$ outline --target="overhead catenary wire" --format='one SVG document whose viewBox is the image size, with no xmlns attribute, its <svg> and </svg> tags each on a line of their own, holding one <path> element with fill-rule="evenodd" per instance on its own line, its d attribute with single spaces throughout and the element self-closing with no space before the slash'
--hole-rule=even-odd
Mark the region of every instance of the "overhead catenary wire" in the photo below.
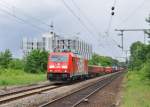
<svg viewBox="0 0 150 107">
<path fill-rule="evenodd" d="M 118 0 L 114 0 L 113 6 L 115 7 L 116 5 L 116 1 Z"/>
<path fill-rule="evenodd" d="M 19 21 L 24 22 L 22 23 L 27 24 L 36 29 L 40 32 L 42 32 L 46 30 L 44 29 L 39 27 L 31 23 L 30 23 L 27 21 L 17 16 L 12 13 L 7 11 L 4 9 L 3 10 L 0 6 L 0 11 L 1 11 L 16 19 Z"/>
<path fill-rule="evenodd" d="M 142 8 L 146 0 L 143 0 L 131 13 L 120 22 L 117 26 L 119 26 L 126 22 L 131 18 L 132 18 L 133 15 L 138 11 L 139 11 L 140 8 Z"/>
<path fill-rule="evenodd" d="M 95 26 L 92 22 L 87 16 L 80 8 L 74 0 L 71 0 L 76 8 L 77 8 L 80 13 L 88 23 L 90 26 L 91 24 L 92 29 L 93 27 L 94 32 L 96 32 L 96 36 L 97 34 L 99 37 L 99 32 L 96 31 L 97 28 Z M 114 42 L 114 45 L 118 45 L 118 43 L 113 39 L 111 38 L 109 38 L 113 40 L 112 41 Z M 109 27 L 111 25 L 112 19 L 112 14 L 111 16 L 111 20 L 109 22 Z M 113 6 L 113 8 L 116 4 L 116 0 L 115 0 Z"/>
<path fill-rule="evenodd" d="M 96 31 L 97 28 L 96 27 L 93 23 L 87 16 L 80 8 L 74 0 L 70 0 L 72 1 L 74 5 L 78 10 L 84 18 L 84 20 L 85 18 L 90 26 L 91 24 L 92 29 L 93 27 L 94 32 L 96 32 L 96 36 L 97 34 L 99 36 L 100 35 L 99 32 Z M 115 0 L 115 1 L 116 1 L 117 0 Z"/>
<path fill-rule="evenodd" d="M 138 12 L 140 8 L 141 9 L 143 7 L 146 0 L 144 0 L 141 2 L 140 3 L 134 10 L 130 12 L 128 16 L 123 19 L 117 26 L 117 27 L 120 26 L 126 22 L 131 18 L 132 18 L 132 16 L 136 14 L 137 10 Z M 122 51 L 122 54 L 124 54 L 124 51 Z"/>
<path fill-rule="evenodd" d="M 113 4 L 111 8 L 111 14 L 110 18 L 108 22 L 108 26 L 106 32 L 107 38 L 110 38 L 113 44 L 115 44 L 119 49 L 119 46 L 116 40 L 113 39 L 110 35 L 110 31 L 112 24 L 114 14 L 115 15 L 116 1 L 118 0 L 114 0 Z"/>
<path fill-rule="evenodd" d="M 108 22 L 108 26 L 106 32 L 107 36 L 109 36 L 110 31 L 112 24 L 113 17 L 115 14 L 114 10 L 115 12 L 116 0 L 114 0 L 113 5 L 111 8 L 111 14 L 110 18 Z"/>
<path fill-rule="evenodd" d="M 1 0 L 0 1 L 3 5 L 3 8 L 4 7 L 10 10 L 14 10 L 13 11 L 15 15 L 15 10 L 19 11 L 24 15 L 33 19 L 44 25 L 48 27 L 50 27 L 50 25 L 41 20 L 37 18 L 32 16 L 29 14 L 25 12 L 19 8 L 13 5 L 10 5 L 8 2 Z M 5 7 L 4 5 L 5 4 Z"/>
<path fill-rule="evenodd" d="M 78 18 L 78 14 L 77 16 L 73 9 L 71 9 L 69 5 L 64 1 L 66 0 L 61 0 L 61 1 L 64 5 L 71 13 L 80 23 L 88 32 L 90 34 L 94 36 L 94 34 L 86 25 L 82 20 L 79 16 Z"/>
<path fill-rule="evenodd" d="M 38 31 L 45 31 L 45 29 L 41 28 L 39 26 L 36 26 L 35 24 L 33 24 L 28 21 L 16 15 L 15 13 L 7 11 L 5 9 L 0 8 L 1 11 L 5 12 L 6 14 L 8 14 L 9 16 L 11 16 L 14 18 L 18 21 L 20 22 L 20 21 L 31 26 L 32 27 L 38 29 Z M 86 24 L 81 20 L 81 18 L 77 16 L 79 21 L 80 20 L 82 24 L 82 26 L 84 26 L 86 30 L 88 30 L 89 33 L 93 35 L 95 35 L 94 32 L 91 31 L 90 29 L 86 26 Z M 6 6 L 5 7 L 9 9 L 12 9 Z M 37 19 L 31 16 L 34 19 L 38 20 L 38 19 Z M 48 24 L 45 24 L 43 23 L 45 25 L 49 26 Z M 15 9 L 18 9 L 14 6 Z M 14 12 L 15 12 L 15 11 Z M 26 14 L 27 15 L 27 14 Z M 40 21 L 40 20 L 39 20 Z M 42 22 L 41 22 L 42 23 Z"/>
<path fill-rule="evenodd" d="M 113 16 L 111 14 L 110 20 L 108 22 L 108 27 L 106 31 L 106 35 L 109 36 L 111 26 L 112 22 L 112 20 Z"/>
<path fill-rule="evenodd" d="M 33 27 L 39 29 L 37 30 L 41 30 L 42 29 L 37 26 L 28 22 L 28 21 L 23 19 L 23 18 L 17 16 L 15 13 L 7 11 L 3 9 L 0 10 L 2 11 L 13 17 L 19 21 L 20 21 L 27 24 L 31 25 Z M 8 9 L 12 9 L 10 8 L 6 6 L 4 6 Z M 16 7 L 15 8 L 16 10 Z M 15 12 L 15 11 L 14 10 L 14 12 Z"/>
<path fill-rule="evenodd" d="M 112 24 L 114 14 L 115 16 L 115 11 L 117 0 L 114 0 L 113 4 L 111 8 L 111 13 L 110 18 L 108 22 L 108 26 L 106 30 L 106 34 L 108 38 L 110 38 L 114 45 L 116 45 L 118 47 L 119 46 L 117 41 L 113 39 L 110 35 L 110 31 Z"/>
<path fill-rule="evenodd" d="M 73 16 L 77 18 L 81 25 L 86 28 L 87 31 L 94 36 L 96 35 L 98 35 L 94 32 L 89 31 L 89 29 L 82 20 L 79 16 L 77 16 L 73 9 L 71 9 L 69 5 L 63 0 L 62 1 L 63 3 L 66 8 L 71 12 Z M 106 50 L 106 48 L 102 45 L 98 45 L 101 47 Z"/>
<path fill-rule="evenodd" d="M 96 31 L 97 28 L 95 26 L 92 22 L 87 16 L 85 13 L 84 15 L 84 13 L 78 5 L 74 0 L 71 0 L 76 8 L 82 16 L 88 23 L 90 26 L 91 27 L 92 27 L 95 33 L 99 38 L 100 36 L 99 32 Z M 109 37 L 108 37 L 112 42 L 111 43 L 118 47 L 118 43 L 115 43 L 117 42 L 113 39 Z M 109 44 L 108 46 L 109 50 L 106 51 L 108 51 L 112 50 L 112 52 L 114 52 L 110 46 Z M 98 45 L 104 48 L 103 49 L 107 50 L 106 49 L 106 46 L 105 48 L 103 44 L 100 44 L 102 45 Z M 114 56 L 116 55 L 115 53 Z M 106 41 L 106 43 L 107 43 L 107 42 Z"/>
<path fill-rule="evenodd" d="M 82 10 L 78 5 L 76 2 L 77 1 L 71 0 L 73 4 L 79 12 L 81 15 L 82 17 L 83 15 L 83 17 L 86 21 L 91 27 L 92 28 L 94 28 L 92 29 L 96 31 L 97 29 L 95 25 L 93 23 Z"/>
<path fill-rule="evenodd" d="M 77 19 L 80 23 L 88 32 L 88 33 L 93 35 L 94 36 L 96 35 L 91 31 L 89 29 L 86 25 L 82 20 L 81 18 L 77 16 L 73 9 L 71 9 L 69 5 L 64 1 L 66 0 L 61 0 L 64 5 L 72 14 L 76 19 L 77 17 Z M 105 47 L 101 46 L 102 47 L 104 48 Z M 74 1 L 74 3 L 75 3 L 75 2 Z M 76 6 L 77 6 L 77 5 L 76 4 Z M 78 9 L 79 9 L 79 8 L 78 7 Z"/>
</svg>

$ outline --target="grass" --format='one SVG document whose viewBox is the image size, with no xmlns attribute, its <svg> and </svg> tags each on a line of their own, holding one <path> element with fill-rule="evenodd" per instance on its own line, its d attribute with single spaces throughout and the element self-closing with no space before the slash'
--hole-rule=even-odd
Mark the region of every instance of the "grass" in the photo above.
<svg viewBox="0 0 150 107">
<path fill-rule="evenodd" d="M 150 85 L 149 83 L 150 81 L 145 79 L 144 78 L 143 72 L 142 74 L 140 71 L 132 71 L 127 74 L 124 82 L 125 82 L 124 86 L 125 88 L 123 94 L 123 101 L 121 107 L 150 107 Z"/>
<path fill-rule="evenodd" d="M 46 79 L 46 75 L 43 73 L 35 74 L 27 73 L 22 70 L 5 69 L 2 70 L 1 68 L 0 70 L 0 86 L 4 86 L 17 85 L 33 84 L 41 81 L 45 81 Z"/>
</svg>

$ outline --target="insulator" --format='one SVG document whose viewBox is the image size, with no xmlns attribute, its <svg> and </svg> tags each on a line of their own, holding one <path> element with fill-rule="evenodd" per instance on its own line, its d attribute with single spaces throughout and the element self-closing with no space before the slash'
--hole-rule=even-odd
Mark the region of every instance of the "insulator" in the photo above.
<svg viewBox="0 0 150 107">
<path fill-rule="evenodd" d="M 110 9 L 114 10 L 116 8 L 114 6 Z"/>
<path fill-rule="evenodd" d="M 111 13 L 112 17 L 115 13 L 113 12 Z"/>
</svg>

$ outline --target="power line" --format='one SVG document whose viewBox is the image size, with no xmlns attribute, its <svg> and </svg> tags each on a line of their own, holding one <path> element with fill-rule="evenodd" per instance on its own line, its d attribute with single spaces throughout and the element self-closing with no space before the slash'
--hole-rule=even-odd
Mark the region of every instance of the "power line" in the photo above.
<svg viewBox="0 0 150 107">
<path fill-rule="evenodd" d="M 74 5 L 76 8 L 80 13 L 80 15 L 84 16 L 83 17 L 93 29 L 94 30 L 96 31 L 93 31 L 97 34 L 95 35 L 98 35 L 99 38 L 99 33 L 95 30 L 97 28 L 95 26 L 91 21 L 86 15 L 85 13 L 84 15 L 84 13 L 74 0 L 71 0 Z M 111 39 L 113 43 L 111 44 L 114 44 L 116 47 L 116 43 L 118 47 L 118 45 L 115 40 L 113 39 Z M 106 51 L 109 51 L 113 49 L 109 46 L 111 45 L 108 45 L 109 50 Z M 102 45 L 102 44 L 98 46 L 101 46 L 103 49 L 107 49 Z M 115 5 L 116 0 L 115 0 L 114 5 Z M 115 41 L 115 45 L 114 42 L 114 40 Z"/>
<path fill-rule="evenodd" d="M 85 19 L 86 19 L 89 24 L 90 25 L 94 28 L 92 29 L 96 31 L 95 32 L 97 31 L 94 29 L 97 29 L 93 23 L 91 21 L 86 15 L 85 13 L 84 15 L 84 13 L 77 4 L 74 0 L 71 0 L 76 8 L 77 8 L 80 13 L 84 18 Z M 111 40 L 115 43 L 114 45 L 116 45 L 117 44 L 118 47 L 118 44 L 117 43 L 114 39 L 111 38 L 109 39 L 113 39 Z M 109 22 L 109 27 L 111 24 L 112 18 L 112 14 L 111 16 L 111 20 Z M 113 8 L 116 4 L 116 0 L 115 0 L 113 4 Z M 98 35 L 99 37 L 99 35 L 98 31 L 96 35 Z"/>
<path fill-rule="evenodd" d="M 110 38 L 113 43 L 112 44 L 116 45 L 118 48 L 119 46 L 116 40 L 115 40 L 111 37 L 109 33 L 110 33 L 110 30 L 112 25 L 113 17 L 115 14 L 115 12 L 114 11 L 116 6 L 117 0 L 114 0 L 113 4 L 111 8 L 111 12 L 112 10 L 110 18 L 108 22 L 108 26 L 106 32 L 107 37 Z"/>
<path fill-rule="evenodd" d="M 76 8 L 76 10 L 77 8 L 80 13 L 88 23 L 89 25 L 93 27 L 93 30 L 97 29 L 95 26 L 92 22 L 87 16 L 81 9 L 78 5 L 74 0 L 71 0 L 74 5 Z"/>
<path fill-rule="evenodd" d="M 39 30 L 37 31 L 42 30 L 40 31 L 45 31 L 45 29 L 43 29 L 31 23 L 30 23 L 27 21 L 17 16 L 12 13 L 5 10 L 1 8 L 0 7 L 0 11 L 1 11 L 16 19 L 20 21 L 33 27 L 37 29 Z"/>
<path fill-rule="evenodd" d="M 3 3 L 3 7 L 4 7 L 10 10 L 14 9 L 14 12 L 15 12 L 15 9 L 20 11 L 24 15 L 31 18 L 39 22 L 44 25 L 50 27 L 50 25 L 37 18 L 34 17 L 29 14 L 26 13 L 19 8 L 17 8 L 16 6 L 12 5 L 9 4 L 8 2 L 2 0 L 0 0 L 1 3 Z M 4 4 L 7 4 L 4 6 Z M 9 5 L 10 7 L 7 6 Z M 15 13 L 14 14 L 15 15 Z M 11 8 L 10 8 L 11 7 Z"/>
<path fill-rule="evenodd" d="M 71 12 L 73 16 L 77 18 L 77 19 L 80 23 L 88 32 L 90 34 L 94 35 L 94 34 L 86 25 L 82 20 L 79 16 L 78 18 L 78 14 L 77 16 L 76 13 L 72 10 L 74 9 L 71 9 L 69 5 L 64 1 L 66 0 L 61 0 L 65 7 Z"/>
<path fill-rule="evenodd" d="M 85 27 L 85 28 L 90 34 L 95 35 L 90 31 L 89 31 L 88 27 L 87 27 L 81 19 L 81 18 L 76 15 L 76 14 L 69 6 L 64 0 L 62 0 L 64 5 L 65 5 L 65 6 L 73 15 L 74 16 L 75 16 L 83 27 Z M 105 49 L 105 48 L 102 44 L 101 47 Z"/>
<path fill-rule="evenodd" d="M 76 14 L 69 6 L 64 0 L 62 0 L 64 5 L 65 5 L 66 8 L 72 13 L 74 17 L 76 17 L 82 26 L 86 28 L 86 29 L 90 34 L 95 35 L 90 31 L 89 31 L 88 27 L 87 27 L 81 19 L 82 18 L 79 18 Z M 107 49 L 102 45 L 100 46 L 104 49 Z"/>
<path fill-rule="evenodd" d="M 110 29 L 112 25 L 113 16 L 115 15 L 115 12 L 114 12 L 116 4 L 116 0 L 114 0 L 113 5 L 111 8 L 111 12 L 112 10 L 111 14 L 110 19 L 108 23 L 108 27 L 106 31 L 106 32 L 109 37 Z"/>
<path fill-rule="evenodd" d="M 108 23 L 108 27 L 106 33 L 108 37 L 109 35 L 112 22 L 112 17 L 113 19 L 112 14 Z"/>
<path fill-rule="evenodd" d="M 116 3 L 116 0 L 114 0 L 114 2 L 113 6 L 115 7 Z"/>
<path fill-rule="evenodd" d="M 119 26 L 123 23 L 127 22 L 131 17 L 132 16 L 141 8 L 142 8 L 142 7 L 146 0 L 143 0 L 131 13 L 123 20 L 116 26 Z"/>
<path fill-rule="evenodd" d="M 94 35 L 95 36 L 95 34 L 92 33 L 91 31 L 90 32 L 88 28 L 81 19 L 82 18 L 78 17 L 74 11 L 74 10 L 71 9 L 67 3 L 63 0 L 62 1 L 63 3 L 67 9 L 71 12 L 73 16 L 77 18 L 81 25 L 85 27 L 87 31 L 91 34 L 91 32 L 93 36 Z M 99 45 L 104 49 L 106 49 L 103 45 Z M 110 47 L 110 49 L 111 49 L 111 48 Z"/>
<path fill-rule="evenodd" d="M 75 6 L 81 13 L 82 16 L 86 19 L 90 26 L 91 25 L 93 28 L 94 29 L 92 30 L 97 29 L 93 23 L 91 21 L 86 15 L 85 13 L 84 15 L 84 13 L 77 4 L 74 0 L 71 0 Z M 95 34 L 99 36 L 99 32 L 95 31 L 97 30 L 94 31 L 98 33 Z M 114 5 L 116 2 L 116 0 L 115 0 Z M 114 40 L 113 39 L 113 41 L 114 41 Z"/>
<path fill-rule="evenodd" d="M 33 24 L 28 22 L 28 21 L 21 18 L 12 13 L 7 11 L 3 9 L 0 9 L 2 11 L 13 17 L 18 20 L 33 27 L 39 30 L 44 31 L 45 31 L 45 30 Z M 93 32 L 91 32 L 84 22 L 81 20 L 82 19 L 75 14 L 77 13 L 73 13 L 75 12 L 68 6 L 67 5 L 67 4 L 65 5 L 69 8 L 67 9 L 71 9 L 70 10 L 74 15 L 74 16 L 78 17 L 77 18 L 80 22 L 86 29 L 89 33 L 93 35 Z M 29 17 L 33 17 L 32 18 L 39 21 L 43 24 L 49 26 L 48 24 L 42 22 L 38 19 L 31 16 Z M 11 9 L 9 7 L 5 6 L 7 9 Z M 12 6 L 16 8 L 14 9 L 18 9 L 14 6 Z M 90 22 L 88 19 L 87 17 L 88 22 Z M 66 2 L 64 0 L 62 1 Z M 5 4 L 7 4 L 6 1 Z M 26 16 L 28 15 L 26 14 L 25 14 Z M 79 9 L 80 9 L 80 8 L 79 7 Z M 86 16 L 85 17 L 86 19 Z"/>
</svg>

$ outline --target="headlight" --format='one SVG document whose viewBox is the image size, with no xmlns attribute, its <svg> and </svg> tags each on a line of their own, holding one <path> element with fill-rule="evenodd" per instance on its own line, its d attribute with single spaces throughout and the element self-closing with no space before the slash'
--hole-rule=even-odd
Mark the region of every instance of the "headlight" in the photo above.
<svg viewBox="0 0 150 107">
<path fill-rule="evenodd" d="M 62 66 L 63 69 L 67 69 L 67 66 Z"/>
<path fill-rule="evenodd" d="M 54 66 L 52 65 L 50 65 L 49 68 L 54 68 Z"/>
</svg>

